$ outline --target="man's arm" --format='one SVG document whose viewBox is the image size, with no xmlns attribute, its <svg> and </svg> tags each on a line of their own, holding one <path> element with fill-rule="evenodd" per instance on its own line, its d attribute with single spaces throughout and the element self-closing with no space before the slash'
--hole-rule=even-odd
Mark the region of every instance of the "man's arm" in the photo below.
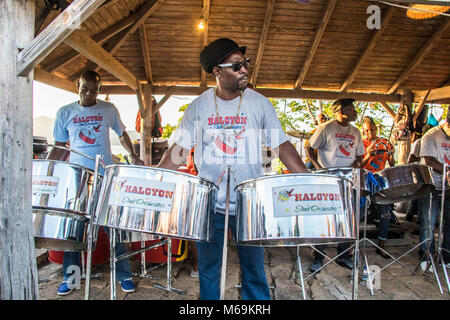
<svg viewBox="0 0 450 320">
<path fill-rule="evenodd" d="M 276 148 L 273 149 L 279 157 L 282 162 L 287 168 L 290 171 L 294 173 L 307 173 L 309 172 L 299 155 L 292 144 L 288 141 L 286 141 Z"/>
<path fill-rule="evenodd" d="M 60 160 L 62 161 L 66 159 L 69 152 L 67 150 L 55 147 L 53 147 L 53 148 L 47 157 L 47 159 L 52 160 Z M 55 142 L 55 145 L 58 146 L 64 147 L 66 146 L 66 142 Z"/>
<path fill-rule="evenodd" d="M 435 173 L 442 174 L 443 172 L 443 164 L 440 162 L 434 157 L 429 156 L 425 156 L 422 158 L 424 158 L 426 165 L 432 168 Z"/>
<path fill-rule="evenodd" d="M 388 161 L 390 167 L 394 167 L 395 165 L 395 159 L 394 157 L 395 151 L 393 148 L 393 151 L 391 155 L 389 156 Z"/>
<path fill-rule="evenodd" d="M 365 155 L 359 155 L 361 156 L 357 156 L 355 160 L 351 165 L 351 167 L 356 168 L 362 168 L 362 163 L 364 156 Z"/>
<path fill-rule="evenodd" d="M 160 162 L 157 166 L 159 168 L 163 168 L 173 170 L 177 170 L 178 168 L 189 153 L 190 149 L 186 149 L 175 143 L 167 150 L 166 150 Z"/>
<path fill-rule="evenodd" d="M 132 163 L 138 165 L 144 165 L 144 163 L 138 156 L 134 149 L 131 139 L 126 131 L 123 131 L 123 134 L 119 138 L 121 145 L 129 152 L 131 159 Z"/>
<path fill-rule="evenodd" d="M 312 164 L 314 165 L 316 169 L 321 169 L 322 167 L 318 162 L 318 156 L 314 149 L 310 146 L 309 142 L 308 142 L 305 147 L 305 151 L 307 156 Z"/>
</svg>

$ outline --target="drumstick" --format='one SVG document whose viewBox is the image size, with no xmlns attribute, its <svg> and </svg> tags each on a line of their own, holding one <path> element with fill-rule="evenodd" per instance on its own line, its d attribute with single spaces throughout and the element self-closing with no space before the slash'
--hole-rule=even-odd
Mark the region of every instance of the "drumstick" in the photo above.
<svg viewBox="0 0 450 320">
<path fill-rule="evenodd" d="M 230 188 L 230 174 L 231 168 L 229 165 L 227 168 L 227 180 L 226 203 L 226 211 L 225 216 L 224 235 L 223 248 L 222 263 L 221 276 L 220 295 L 220 300 L 224 300 L 225 288 L 226 269 L 227 257 L 227 251 L 228 229 L 229 210 Z"/>
</svg>

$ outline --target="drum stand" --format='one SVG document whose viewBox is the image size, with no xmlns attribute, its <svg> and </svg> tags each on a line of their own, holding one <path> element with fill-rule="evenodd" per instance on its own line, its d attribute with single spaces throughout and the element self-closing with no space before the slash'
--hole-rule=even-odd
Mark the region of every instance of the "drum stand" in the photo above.
<svg viewBox="0 0 450 320">
<path fill-rule="evenodd" d="M 329 261 L 317 270 L 309 275 L 305 279 L 303 276 L 303 272 L 301 264 L 300 251 L 300 246 L 297 246 L 297 265 L 299 273 L 301 284 L 303 299 L 306 300 L 306 295 L 305 288 L 304 284 L 306 280 L 314 275 L 324 268 L 332 262 L 335 263 L 335 260 L 348 251 L 354 247 L 355 248 L 353 266 L 353 281 L 352 300 L 357 300 L 358 294 L 358 283 L 359 255 L 360 257 L 359 244 L 360 241 L 359 236 L 360 204 L 360 169 L 353 169 L 353 175 L 357 174 L 357 193 L 355 209 L 356 215 L 355 219 L 356 233 L 356 239 L 354 240 L 354 244 L 350 246 L 345 250 L 337 255 L 332 259 L 317 249 L 313 246 L 310 246 L 311 248 L 319 253 L 329 260 Z"/>
<path fill-rule="evenodd" d="M 231 168 L 229 165 L 227 168 L 227 180 L 226 203 L 226 208 L 224 228 L 224 237 L 223 244 L 222 263 L 221 273 L 220 288 L 220 300 L 224 300 L 225 292 L 225 288 L 226 268 L 227 260 L 228 238 L 228 229 L 229 213 L 230 191 L 230 180 Z"/>
<path fill-rule="evenodd" d="M 174 292 L 178 294 L 184 294 L 185 292 L 186 291 L 182 290 L 171 287 L 172 271 L 172 238 L 167 238 L 166 243 L 167 241 L 167 252 L 168 250 L 167 259 L 167 286 L 165 286 L 158 284 L 154 284 L 153 286 L 157 288 L 165 290 L 170 292 Z"/>
</svg>

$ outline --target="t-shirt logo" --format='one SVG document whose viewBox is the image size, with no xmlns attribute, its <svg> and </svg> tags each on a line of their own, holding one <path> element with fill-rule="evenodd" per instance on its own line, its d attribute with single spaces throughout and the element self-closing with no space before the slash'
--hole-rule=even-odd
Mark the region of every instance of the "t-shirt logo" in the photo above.
<svg viewBox="0 0 450 320">
<path fill-rule="evenodd" d="M 79 138 L 83 141 L 88 144 L 94 144 L 96 140 L 96 134 L 94 130 L 91 130 L 87 128 L 82 128 L 79 132 Z"/>
<path fill-rule="evenodd" d="M 355 136 L 348 134 L 336 133 L 335 136 L 337 143 L 338 146 L 336 154 L 337 157 L 350 157 L 355 143 Z"/>
<path fill-rule="evenodd" d="M 444 160 L 447 165 L 450 165 L 450 144 L 445 142 L 442 143 L 442 148 L 444 156 Z"/>
</svg>

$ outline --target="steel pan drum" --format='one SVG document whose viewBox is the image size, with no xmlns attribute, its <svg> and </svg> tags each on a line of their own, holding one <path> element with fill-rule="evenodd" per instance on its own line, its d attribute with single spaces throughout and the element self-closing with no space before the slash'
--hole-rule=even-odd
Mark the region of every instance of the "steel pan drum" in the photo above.
<svg viewBox="0 0 450 320">
<path fill-rule="evenodd" d="M 87 250 L 87 233 L 89 221 L 88 208 L 89 199 L 95 203 L 97 195 L 93 195 L 93 186 L 94 172 L 84 167 L 66 162 L 51 160 L 33 160 L 32 193 L 32 202 L 35 244 L 37 248 L 43 248 L 66 251 L 82 251 Z M 97 183 L 102 181 L 100 175 Z"/>
<path fill-rule="evenodd" d="M 212 234 L 212 224 L 218 187 L 204 179 L 188 174 L 175 171 L 151 167 L 120 165 L 106 166 L 104 178 L 95 214 L 94 223 L 98 225 L 124 230 L 142 232 L 162 236 L 199 241 L 210 241 Z"/>
<path fill-rule="evenodd" d="M 338 242 L 354 240 L 356 235 L 355 214 L 352 205 L 353 201 L 352 184 L 350 180 L 335 175 L 315 174 L 291 174 L 287 175 L 268 176 L 246 181 L 236 186 L 236 209 L 237 233 L 236 240 L 241 245 L 274 246 L 291 246 Z"/>
<path fill-rule="evenodd" d="M 379 174 L 385 186 L 375 194 L 373 198 L 376 203 L 386 204 L 409 201 L 421 198 L 435 190 L 430 170 L 426 165 L 415 163 L 412 164 L 400 165 L 393 167 L 387 168 L 379 172 Z"/>
<path fill-rule="evenodd" d="M 354 170 L 353 168 L 349 167 L 333 167 L 329 168 L 322 169 L 315 171 L 317 173 L 321 173 L 335 175 L 346 178 L 352 181 L 355 189 L 357 188 L 357 176 L 353 174 Z M 367 174 L 367 170 L 363 169 L 360 169 L 360 184 L 361 196 L 366 196 L 370 193 L 367 184 L 366 178 Z"/>
</svg>

